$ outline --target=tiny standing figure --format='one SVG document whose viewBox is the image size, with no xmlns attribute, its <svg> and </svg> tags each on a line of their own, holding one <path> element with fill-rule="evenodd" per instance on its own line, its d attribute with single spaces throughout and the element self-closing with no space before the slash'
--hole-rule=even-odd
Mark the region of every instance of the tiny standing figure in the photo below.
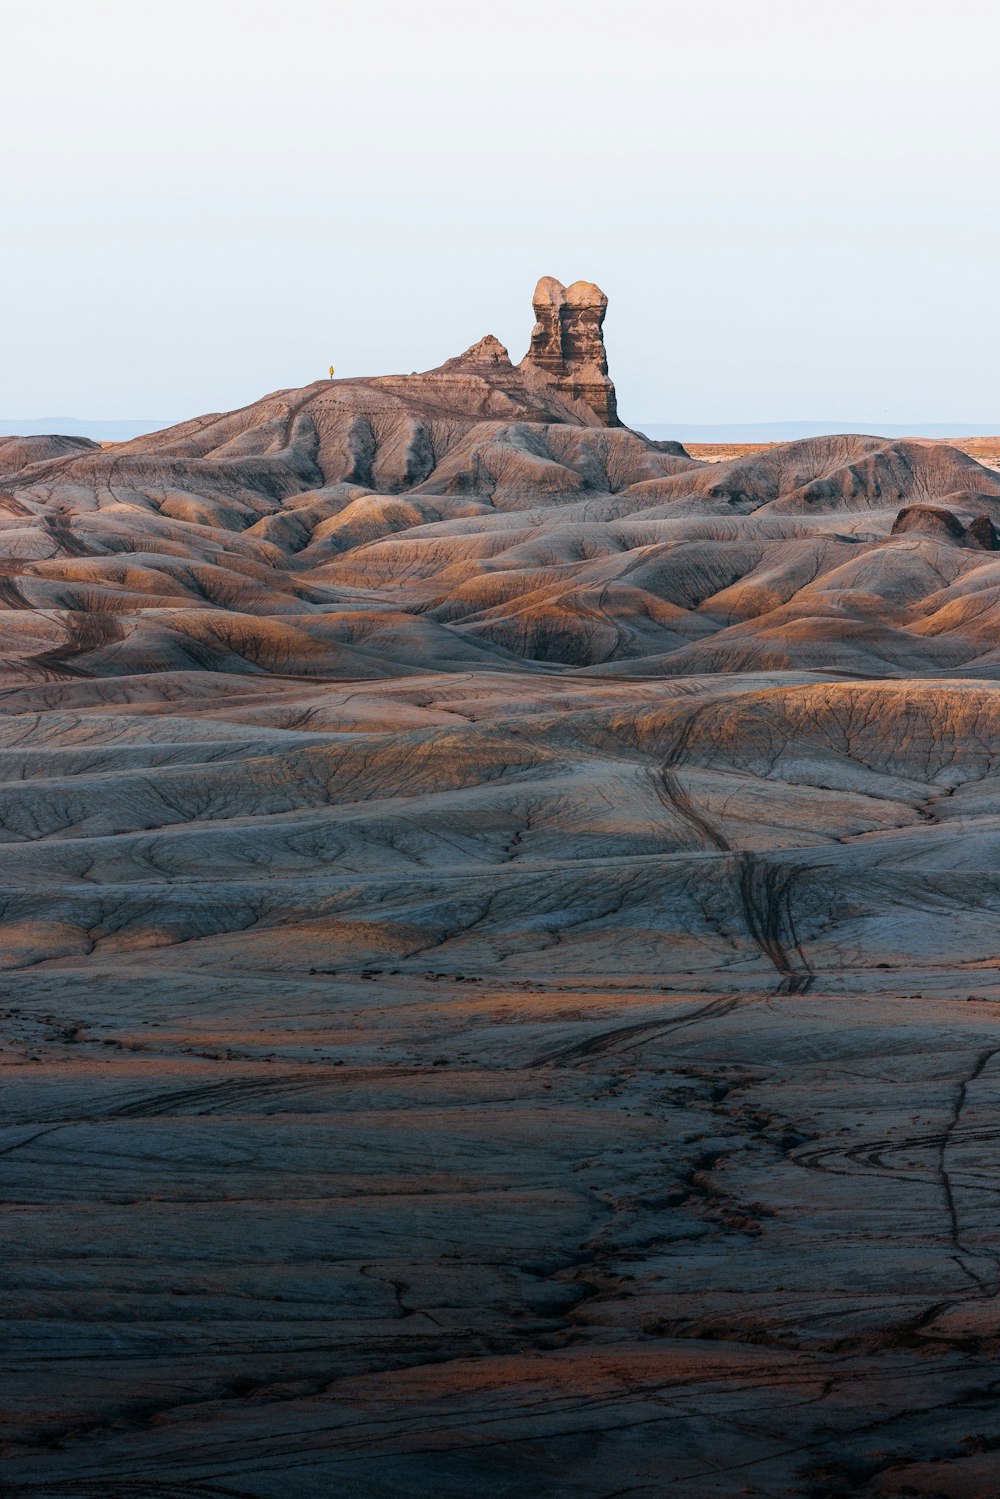
<svg viewBox="0 0 1000 1499">
<path fill-rule="evenodd" d="M 334 366 L 331 364 L 329 368 L 329 377 L 332 381 L 335 373 Z"/>
</svg>

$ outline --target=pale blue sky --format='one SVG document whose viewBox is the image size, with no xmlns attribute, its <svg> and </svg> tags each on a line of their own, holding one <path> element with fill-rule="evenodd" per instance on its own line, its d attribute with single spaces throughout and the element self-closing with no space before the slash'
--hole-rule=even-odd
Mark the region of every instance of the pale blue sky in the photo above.
<svg viewBox="0 0 1000 1499">
<path fill-rule="evenodd" d="M 520 357 L 531 332 L 530 291 L 540 274 L 597 280 L 611 296 L 606 337 L 624 419 L 638 423 L 823 417 L 894 421 L 1000 421 L 996 366 L 1000 279 L 997 69 L 1000 11 L 994 0 L 604 0 L 511 0 L 489 7 L 462 0 L 296 0 L 0 0 L 5 55 L 0 243 L 0 414 L 175 418 L 241 404 L 277 386 L 308 383 L 333 361 L 343 375 L 428 368 L 492 330 Z"/>
</svg>

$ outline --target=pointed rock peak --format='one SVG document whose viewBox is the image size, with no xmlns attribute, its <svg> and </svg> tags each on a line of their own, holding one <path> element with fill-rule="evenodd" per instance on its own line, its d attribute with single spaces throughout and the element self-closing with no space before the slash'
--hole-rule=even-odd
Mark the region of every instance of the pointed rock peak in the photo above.
<svg viewBox="0 0 1000 1499">
<path fill-rule="evenodd" d="M 532 298 L 536 320 L 529 349 L 519 367 L 524 373 L 554 384 L 571 400 L 584 403 L 603 425 L 617 425 L 616 395 L 609 377 L 602 329 L 608 303 L 606 295 L 592 282 L 578 281 L 567 287 L 553 277 L 542 277 Z"/>
<path fill-rule="evenodd" d="M 440 369 L 454 369 L 486 366 L 495 369 L 512 369 L 509 353 L 502 343 L 492 334 L 488 334 L 470 347 L 463 353 L 445 362 Z"/>
</svg>

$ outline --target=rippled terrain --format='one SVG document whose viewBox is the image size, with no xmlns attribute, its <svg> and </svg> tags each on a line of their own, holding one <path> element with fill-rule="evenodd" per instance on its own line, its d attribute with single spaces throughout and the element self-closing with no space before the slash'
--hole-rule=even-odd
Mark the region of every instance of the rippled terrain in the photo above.
<svg viewBox="0 0 1000 1499">
<path fill-rule="evenodd" d="M 708 464 L 620 425 L 600 335 L 605 303 L 596 287 L 542 282 L 530 352 L 517 367 L 491 337 L 425 375 L 323 382 L 114 447 L 63 437 L 0 439 L 0 960 L 4 964 L 1 1156 L 8 1308 L 6 1492 L 19 1496 L 396 1497 L 986 1495 L 996 1494 L 1000 1167 L 1000 549 L 1000 474 L 947 444 L 850 435 L 785 444 Z"/>
</svg>

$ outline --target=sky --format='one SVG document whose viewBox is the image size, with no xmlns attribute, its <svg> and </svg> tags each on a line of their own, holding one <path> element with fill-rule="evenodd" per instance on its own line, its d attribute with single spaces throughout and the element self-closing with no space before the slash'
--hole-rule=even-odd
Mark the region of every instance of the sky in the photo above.
<svg viewBox="0 0 1000 1499">
<path fill-rule="evenodd" d="M 339 376 L 428 369 L 492 331 L 520 358 L 531 334 L 531 290 L 540 275 L 598 281 L 611 299 L 605 334 L 622 417 L 633 424 L 807 419 L 1000 424 L 996 371 L 1000 298 L 997 67 L 1000 7 L 991 0 L 512 0 L 491 7 L 462 0 L 295 0 L 0 0 L 5 60 L 0 142 L 0 413 L 5 415 L 173 419 L 242 405 L 273 389 L 306 384 L 335 364 Z"/>
</svg>

